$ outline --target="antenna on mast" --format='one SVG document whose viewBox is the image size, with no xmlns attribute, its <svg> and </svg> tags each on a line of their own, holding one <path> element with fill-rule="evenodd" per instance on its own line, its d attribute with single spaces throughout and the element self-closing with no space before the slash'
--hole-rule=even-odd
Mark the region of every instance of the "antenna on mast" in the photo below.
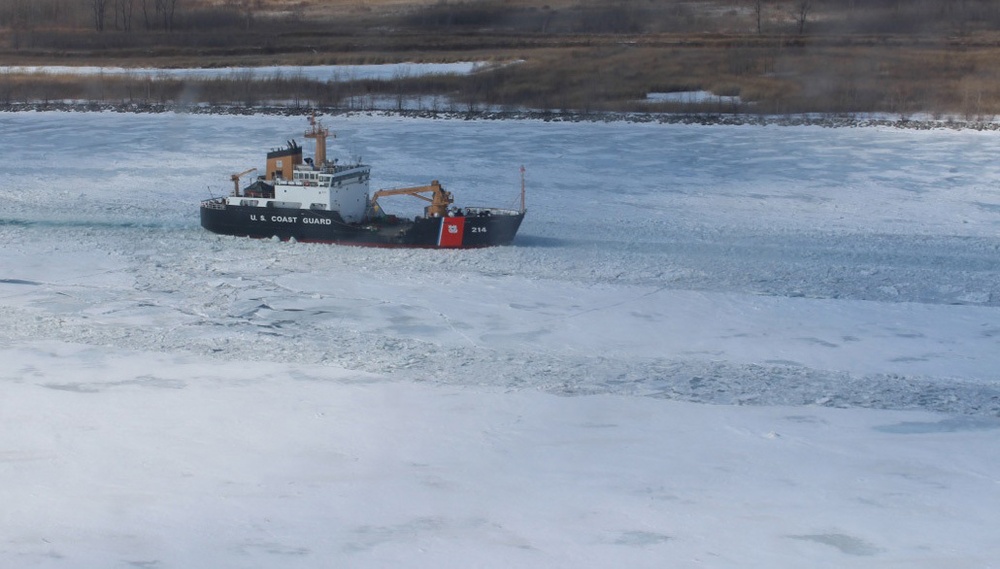
<svg viewBox="0 0 1000 569">
<path fill-rule="evenodd" d="M 525 168 L 522 164 L 520 168 L 521 180 L 521 192 L 520 196 L 521 200 L 521 213 L 526 212 L 525 191 Z"/>
<path fill-rule="evenodd" d="M 329 129 L 323 127 L 321 121 L 317 121 L 315 115 L 314 111 L 309 118 L 310 129 L 304 132 L 304 137 L 316 139 L 315 161 L 318 167 L 322 168 L 326 161 L 326 140 L 329 135 Z"/>
</svg>

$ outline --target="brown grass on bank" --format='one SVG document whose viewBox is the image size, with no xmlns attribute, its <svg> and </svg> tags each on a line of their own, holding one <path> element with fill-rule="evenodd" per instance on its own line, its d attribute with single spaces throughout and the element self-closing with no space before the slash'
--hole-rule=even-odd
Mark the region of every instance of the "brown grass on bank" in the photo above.
<svg viewBox="0 0 1000 569">
<path fill-rule="evenodd" d="M 993 62 L 1000 58 L 1000 50 L 984 49 L 954 52 L 944 48 L 930 48 L 918 51 L 887 48 L 832 47 L 819 49 L 778 47 L 688 48 L 663 49 L 620 46 L 612 47 L 537 50 L 523 62 L 463 76 L 397 77 L 385 80 L 312 81 L 289 73 L 271 76 L 231 73 L 209 80 L 110 75 L 71 76 L 0 74 L 0 103 L 84 99 L 106 102 L 188 103 L 256 105 L 268 101 L 281 101 L 296 105 L 355 105 L 364 98 L 445 95 L 462 109 L 503 108 L 525 108 L 587 112 L 616 111 L 756 113 L 772 114 L 885 112 L 905 117 L 918 112 L 955 115 L 968 119 L 987 119 L 1000 114 L 1000 71 Z M 740 98 L 740 102 L 686 104 L 645 102 L 648 92 L 699 91 Z"/>
<path fill-rule="evenodd" d="M 389 63 L 404 61 L 524 61 L 464 77 L 428 77 L 342 83 L 308 81 L 291 77 L 257 78 L 230 76 L 208 81 L 152 80 L 140 77 L 59 77 L 0 74 L 0 102 L 90 98 L 103 101 L 238 103 L 248 105 L 275 100 L 338 106 L 379 96 L 446 94 L 457 106 L 604 111 L 620 110 L 764 113 L 855 113 L 864 112 L 957 114 L 969 119 L 1000 116 L 1000 2 L 992 0 L 887 0 L 814 2 L 807 22 L 796 21 L 793 0 L 762 2 L 762 29 L 756 27 L 753 2 L 721 0 L 614 2 L 595 0 L 558 0 L 542 3 L 525 0 L 262 0 L 190 0 L 173 29 L 91 31 L 86 11 L 60 12 L 61 21 L 45 23 L 43 7 L 59 0 L 37 0 L 37 11 L 14 18 L 5 9 L 20 3 L 0 0 L 0 53 L 7 64 L 70 64 L 165 67 Z M 647 92 L 706 90 L 719 95 L 740 96 L 740 102 L 686 104 L 645 102 Z"/>
</svg>

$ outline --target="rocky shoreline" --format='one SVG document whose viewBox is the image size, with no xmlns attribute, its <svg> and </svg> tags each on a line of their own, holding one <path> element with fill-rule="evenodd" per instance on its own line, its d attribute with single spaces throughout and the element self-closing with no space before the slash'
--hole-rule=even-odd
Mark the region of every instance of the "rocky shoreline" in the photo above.
<svg viewBox="0 0 1000 569">
<path fill-rule="evenodd" d="M 737 126 L 818 126 L 832 128 L 884 127 L 917 130 L 946 129 L 959 130 L 1000 131 L 1000 123 L 994 119 L 979 119 L 912 117 L 865 114 L 840 114 L 766 115 L 739 113 L 672 113 L 552 111 L 530 110 L 474 110 L 470 111 L 358 109 L 338 107 L 311 106 L 259 105 L 254 106 L 217 104 L 195 105 L 139 103 L 134 102 L 112 103 L 85 101 L 0 103 L 0 112 L 105 112 L 142 114 L 179 113 L 202 115 L 247 115 L 302 116 L 315 113 L 331 116 L 385 115 L 418 118 L 464 120 L 537 120 L 557 122 L 616 122 Z"/>
</svg>

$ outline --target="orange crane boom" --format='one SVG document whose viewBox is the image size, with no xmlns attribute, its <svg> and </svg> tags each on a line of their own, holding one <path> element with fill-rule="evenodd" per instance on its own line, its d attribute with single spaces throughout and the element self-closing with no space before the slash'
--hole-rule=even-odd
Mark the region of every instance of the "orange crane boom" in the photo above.
<svg viewBox="0 0 1000 569">
<path fill-rule="evenodd" d="M 438 180 L 433 180 L 430 185 L 425 186 L 378 190 L 372 195 L 371 202 L 371 208 L 376 209 L 378 199 L 385 196 L 400 195 L 410 195 L 431 203 L 425 207 L 425 217 L 443 217 L 447 215 L 448 206 L 454 202 L 453 195 L 449 192 L 445 191 Z M 421 195 L 428 192 L 431 196 Z"/>
<path fill-rule="evenodd" d="M 234 184 L 234 188 L 232 196 L 239 196 L 239 181 L 241 177 L 249 173 L 253 172 L 257 170 L 257 168 L 252 168 L 236 174 L 231 174 L 231 180 Z"/>
</svg>

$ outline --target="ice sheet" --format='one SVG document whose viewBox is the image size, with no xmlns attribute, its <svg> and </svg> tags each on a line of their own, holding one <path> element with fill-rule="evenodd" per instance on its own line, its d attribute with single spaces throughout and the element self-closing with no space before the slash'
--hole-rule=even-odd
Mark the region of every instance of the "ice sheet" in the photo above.
<svg viewBox="0 0 1000 569">
<path fill-rule="evenodd" d="M 520 164 L 527 166 L 529 213 L 514 246 L 476 251 L 391 251 L 236 239 L 208 234 L 198 226 L 198 200 L 229 191 L 228 174 L 261 165 L 263 152 L 302 132 L 302 117 L 32 113 L 0 114 L 0 242 L 0 565 L 45 567 L 476 566 L 497 567 L 805 567 L 986 567 L 996 558 L 997 452 L 1000 352 L 1000 204 L 995 135 L 971 131 L 428 120 L 369 114 L 326 119 L 337 134 L 330 155 L 359 155 L 371 163 L 377 188 L 440 181 L 465 205 L 512 205 L 518 198 Z M 423 204 L 385 203 L 407 215 Z"/>
</svg>

